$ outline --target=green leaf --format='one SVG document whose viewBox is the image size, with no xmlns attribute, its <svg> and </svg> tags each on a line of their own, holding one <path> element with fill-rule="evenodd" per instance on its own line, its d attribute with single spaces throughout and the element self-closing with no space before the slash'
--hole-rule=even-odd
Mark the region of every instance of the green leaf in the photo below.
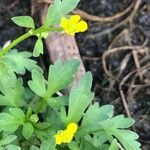
<svg viewBox="0 0 150 150">
<path fill-rule="evenodd" d="M 18 146 L 14 145 L 9 145 L 5 147 L 5 149 L 10 150 L 20 150 L 22 149 Z"/>
<path fill-rule="evenodd" d="M 53 128 L 53 131 L 57 131 L 63 128 L 65 128 L 65 126 L 60 117 L 59 112 L 60 111 L 54 111 L 53 109 L 49 109 L 46 114 L 48 116 L 44 116 L 48 119 L 45 120 L 50 123 L 50 127 Z"/>
<path fill-rule="evenodd" d="M 45 141 L 45 139 L 49 139 L 51 137 L 49 136 L 53 136 L 55 134 L 54 130 L 50 128 L 42 130 L 36 129 L 35 127 L 34 133 L 38 139 L 42 140 L 40 141 Z"/>
<path fill-rule="evenodd" d="M 121 129 L 122 128 L 128 128 L 134 124 L 136 122 L 131 118 L 124 118 L 124 115 L 120 115 L 116 116 L 110 119 L 105 121 L 103 124 L 105 124 L 105 128 L 111 129 L 110 128 L 112 129 L 119 128 Z"/>
<path fill-rule="evenodd" d="M 41 71 L 39 72 L 43 72 L 41 68 L 35 64 L 37 64 L 37 62 L 35 61 L 30 59 L 30 58 L 32 55 L 32 53 L 28 52 L 17 52 L 17 50 L 12 50 L 12 51 L 8 53 L 2 57 L 3 62 L 4 62 L 15 72 L 19 74 L 25 74 L 27 68 L 28 71 L 32 72 L 33 68 L 35 70 Z"/>
<path fill-rule="evenodd" d="M 95 104 L 91 105 L 90 106 L 86 112 L 82 121 L 81 127 L 82 126 L 88 125 L 92 123 L 92 124 L 97 122 L 97 123 L 108 119 L 112 117 L 113 115 L 113 108 L 115 108 L 111 105 L 105 105 L 101 107 L 100 108 L 98 103 L 93 103 Z"/>
<path fill-rule="evenodd" d="M 34 125 L 35 127 L 41 130 L 46 129 L 46 128 L 50 127 L 50 123 L 48 122 L 38 122 L 38 123 Z"/>
<path fill-rule="evenodd" d="M 47 95 L 49 95 L 49 97 L 58 91 L 63 89 L 67 87 L 73 80 L 74 79 L 74 75 L 77 71 L 79 66 L 79 61 L 77 60 L 70 60 L 66 61 L 63 65 L 62 62 L 59 60 L 55 62 L 54 65 L 51 65 L 49 71 L 48 82 L 48 86 Z"/>
<path fill-rule="evenodd" d="M 11 114 L 5 113 L 1 113 L 0 116 L 0 131 L 8 131 L 12 133 L 16 131 L 19 126 L 24 124 L 24 120 L 25 122 L 24 118 L 20 119 L 20 117 L 17 117 Z"/>
<path fill-rule="evenodd" d="M 118 143 L 116 139 L 114 139 L 113 142 L 112 142 L 110 147 L 109 150 L 118 150 L 119 148 L 118 147 Z"/>
<path fill-rule="evenodd" d="M 40 150 L 56 150 L 55 145 L 56 147 L 55 142 L 55 141 L 53 137 L 50 137 L 47 141 L 43 141 L 41 145 Z"/>
<path fill-rule="evenodd" d="M 92 124 L 88 126 L 83 126 L 85 127 L 80 128 L 80 130 L 78 134 L 80 136 L 82 136 L 88 133 L 92 134 L 93 133 L 101 131 L 105 131 L 107 138 L 108 136 L 113 138 L 114 137 L 123 145 L 125 149 L 130 150 L 140 150 L 140 143 L 136 140 L 138 139 L 138 135 L 135 133 L 129 130 L 123 130 L 133 125 L 134 121 L 133 119 L 129 118 L 124 118 L 124 115 L 120 115 L 115 117 L 114 117 L 101 122 Z M 110 139 L 109 137 L 108 139 Z"/>
<path fill-rule="evenodd" d="M 8 87 L 14 87 L 15 83 L 16 85 L 16 80 L 17 80 L 16 76 L 10 67 L 10 66 L 3 62 L 4 61 L 0 59 L 0 90 L 7 90 Z"/>
<path fill-rule="evenodd" d="M 16 135 L 4 135 L 2 139 L 0 141 L 0 147 L 6 145 L 7 145 L 14 141 L 17 137 Z"/>
<path fill-rule="evenodd" d="M 18 17 L 13 17 L 12 20 L 16 25 L 23 27 L 35 29 L 35 27 L 33 19 L 29 16 L 16 16 Z"/>
<path fill-rule="evenodd" d="M 91 143 L 94 147 L 98 149 L 108 140 L 106 136 L 105 137 L 105 133 L 102 131 L 98 133 L 96 131 L 94 134 L 90 135 L 86 135 L 84 136 L 84 140 L 88 142 L 89 143 Z"/>
<path fill-rule="evenodd" d="M 81 150 L 78 143 L 74 141 L 73 141 L 69 143 L 68 146 L 70 150 Z"/>
<path fill-rule="evenodd" d="M 91 90 L 92 80 L 92 76 L 90 72 L 89 72 L 85 74 L 80 81 L 77 87 L 71 90 L 69 97 L 69 108 L 68 115 L 66 119 L 67 123 L 72 122 L 78 122 L 82 117 L 85 110 L 91 102 L 93 98 L 94 94 L 89 90 Z"/>
<path fill-rule="evenodd" d="M 3 89 L 1 89 L 3 95 L 0 94 L 0 105 L 3 106 L 12 106 L 17 107 L 22 106 L 23 102 L 23 97 L 24 89 L 22 83 L 23 85 L 23 82 L 21 78 L 19 78 L 16 83 L 14 87 L 12 87 L 8 86 L 7 88 Z"/>
<path fill-rule="evenodd" d="M 34 93 L 29 87 L 25 87 L 24 90 L 24 98 L 26 101 L 30 101 L 33 97 L 34 99 L 35 94 Z"/>
<path fill-rule="evenodd" d="M 140 146 L 142 145 L 136 140 L 140 137 L 134 132 L 129 130 L 112 129 L 111 130 L 111 131 L 110 131 L 113 136 L 114 136 L 119 140 L 126 150 L 141 150 Z"/>
<path fill-rule="evenodd" d="M 41 38 L 38 38 L 37 42 L 36 40 L 35 46 L 33 52 L 33 56 L 36 57 L 37 57 L 41 54 L 43 54 L 43 42 Z"/>
<path fill-rule="evenodd" d="M 84 150 L 90 149 L 88 150 L 95 150 L 99 149 L 95 147 L 93 143 L 88 141 L 89 140 L 82 139 L 81 142 L 81 147 L 80 145 L 81 149 L 81 150 L 85 149 Z"/>
<path fill-rule="evenodd" d="M 27 139 L 31 137 L 34 131 L 34 129 L 31 123 L 27 122 L 24 124 L 23 123 L 23 127 L 22 132 L 23 136 Z"/>
<path fill-rule="evenodd" d="M 62 0 L 61 6 L 62 5 L 61 7 L 63 15 L 64 16 L 69 13 L 76 8 L 77 4 L 81 1 L 79 0 Z"/>
<path fill-rule="evenodd" d="M 31 90 L 37 94 L 38 96 L 43 97 L 45 96 L 46 92 L 46 86 L 44 77 L 39 71 L 35 70 L 33 70 L 32 73 L 32 80 L 28 82 L 28 84 Z"/>
<path fill-rule="evenodd" d="M 39 150 L 39 148 L 38 147 L 33 145 L 34 146 L 31 146 L 30 150 Z"/>
<path fill-rule="evenodd" d="M 48 14 L 47 12 L 46 20 L 44 24 L 46 26 L 57 24 L 59 24 L 62 17 L 68 14 L 69 13 L 76 7 L 80 0 L 54 0 L 53 4 L 50 5 L 48 9 Z"/>
<path fill-rule="evenodd" d="M 19 119 L 24 121 L 25 119 L 25 115 L 23 111 L 19 108 L 10 108 L 9 110 L 10 114 L 14 116 Z"/>
<path fill-rule="evenodd" d="M 68 104 L 68 96 L 61 96 L 57 97 L 51 98 L 48 100 L 48 105 L 52 108 L 57 110 L 61 110 L 60 109 Z"/>
</svg>

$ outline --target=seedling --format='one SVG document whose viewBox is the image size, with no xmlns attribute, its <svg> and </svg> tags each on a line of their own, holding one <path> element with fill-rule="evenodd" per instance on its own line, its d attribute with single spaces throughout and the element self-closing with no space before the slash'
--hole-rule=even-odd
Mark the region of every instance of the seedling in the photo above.
<svg viewBox="0 0 150 150">
<path fill-rule="evenodd" d="M 101 106 L 97 103 L 92 103 L 95 94 L 91 92 L 92 76 L 90 72 L 87 72 L 81 79 L 76 87 L 72 88 L 69 94 L 61 96 L 57 95 L 57 92 L 66 89 L 73 81 L 79 66 L 79 60 L 69 60 L 63 63 L 59 60 L 49 67 L 49 71 L 47 79 L 44 77 L 42 68 L 37 65 L 35 61 L 31 59 L 32 56 L 37 57 L 41 54 L 43 54 L 43 43 L 42 39 L 47 37 L 51 31 L 64 32 L 72 36 L 76 33 L 86 31 L 88 27 L 87 23 L 78 15 L 69 16 L 68 14 L 76 7 L 80 0 L 54 0 L 54 3 L 49 7 L 45 22 L 40 28 L 36 29 L 33 19 L 29 16 L 21 16 L 13 17 L 12 21 L 19 26 L 28 28 L 29 31 L 1 49 L 0 54 L 0 106 L 1 110 L 0 115 L 0 149 L 15 150 L 64 150 L 68 149 L 73 150 L 117 150 L 121 147 L 127 150 L 140 150 L 140 144 L 137 140 L 139 136 L 134 132 L 127 129 L 134 124 L 134 120 L 130 118 L 125 118 L 124 115 L 113 116 L 113 111 L 114 107 L 110 105 Z M 37 38 L 33 52 L 20 52 L 14 47 L 19 43 L 32 36 L 36 36 Z M 25 87 L 21 76 L 25 75 L 27 69 L 31 74 L 32 79 L 28 82 L 28 86 Z"/>
</svg>

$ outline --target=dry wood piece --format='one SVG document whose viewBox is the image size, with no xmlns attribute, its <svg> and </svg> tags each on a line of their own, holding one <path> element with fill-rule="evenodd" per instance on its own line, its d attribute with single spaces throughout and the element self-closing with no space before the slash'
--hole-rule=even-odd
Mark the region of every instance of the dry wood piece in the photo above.
<svg viewBox="0 0 150 150">
<path fill-rule="evenodd" d="M 69 36 L 65 34 L 59 33 L 54 32 L 53 34 L 52 32 L 46 40 L 46 42 L 47 48 L 50 54 L 51 61 L 54 62 L 58 59 L 61 59 L 63 61 L 70 59 L 79 59 L 81 63 L 79 70 L 76 77 L 77 82 L 85 72 L 85 69 L 82 62 L 79 52 L 78 47 L 76 43 L 75 38 L 73 36 Z"/>
</svg>

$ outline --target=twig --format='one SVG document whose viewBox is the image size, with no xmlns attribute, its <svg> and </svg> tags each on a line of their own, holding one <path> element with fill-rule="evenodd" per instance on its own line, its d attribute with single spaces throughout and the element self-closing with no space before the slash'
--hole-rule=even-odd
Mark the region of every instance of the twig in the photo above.
<svg viewBox="0 0 150 150">
<path fill-rule="evenodd" d="M 9 10 L 15 6 L 19 1 L 20 0 L 15 0 L 12 4 L 8 6 L 8 8 Z"/>
<path fill-rule="evenodd" d="M 52 1 L 54 0 L 38 0 L 38 3 L 41 3 L 52 4 Z"/>
<path fill-rule="evenodd" d="M 110 28 L 112 29 L 107 29 L 102 32 L 94 34 L 95 35 L 90 35 L 91 38 L 93 38 L 101 36 L 105 34 L 111 33 L 111 32 L 120 27 L 123 25 L 126 25 L 129 21 L 131 25 L 131 22 L 134 16 L 138 10 L 139 7 L 142 1 L 143 0 L 137 0 L 135 4 L 135 6 L 131 14 L 125 19 L 116 25 L 112 27 Z"/>
<path fill-rule="evenodd" d="M 131 72 L 123 78 L 119 86 L 119 89 L 122 101 L 126 112 L 129 118 L 130 116 L 131 118 L 131 114 L 128 107 L 126 99 L 124 93 L 122 89 L 122 87 L 131 75 L 132 75 L 137 72 L 137 69 Z M 140 71 L 144 70 L 149 67 L 150 67 L 150 64 L 149 64 L 145 66 L 140 68 Z"/>
<path fill-rule="evenodd" d="M 108 71 L 106 61 L 106 57 L 112 53 L 113 53 L 117 51 L 123 51 L 132 50 L 132 51 L 136 49 L 138 51 L 143 51 L 147 48 L 143 48 L 143 46 L 122 46 L 124 47 L 120 47 L 111 49 L 108 50 L 103 53 L 102 60 L 103 68 L 106 74 L 110 77 L 115 80 L 117 80 L 116 77 L 115 77 Z"/>
<path fill-rule="evenodd" d="M 123 105 L 125 109 L 126 113 L 128 117 L 131 117 L 131 114 L 128 107 L 124 93 L 122 89 L 123 88 L 119 86 L 120 95 L 123 103 Z"/>
<path fill-rule="evenodd" d="M 142 81 L 143 80 L 143 76 L 141 72 L 140 71 L 140 67 L 141 69 L 138 57 L 137 51 L 135 50 L 136 51 L 132 51 L 133 56 L 136 68 L 137 68 L 140 80 Z"/>
<path fill-rule="evenodd" d="M 74 14 L 79 14 L 82 18 L 93 21 L 106 22 L 110 22 L 119 18 L 126 14 L 128 12 L 129 12 L 133 5 L 134 5 L 135 1 L 133 1 L 128 8 L 126 8 L 123 12 L 115 14 L 114 16 L 105 17 L 101 17 L 89 14 L 84 11 L 80 10 L 81 9 L 77 9 L 71 12 Z"/>
<path fill-rule="evenodd" d="M 87 60 L 91 61 L 92 60 L 93 61 L 97 61 L 101 59 L 98 57 L 93 57 L 83 56 L 82 58 L 83 60 Z"/>
</svg>

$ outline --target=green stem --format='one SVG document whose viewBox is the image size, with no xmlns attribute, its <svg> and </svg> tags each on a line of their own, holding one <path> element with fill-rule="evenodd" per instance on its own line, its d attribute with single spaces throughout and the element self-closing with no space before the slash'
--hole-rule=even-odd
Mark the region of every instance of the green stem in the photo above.
<svg viewBox="0 0 150 150">
<path fill-rule="evenodd" d="M 40 103 L 35 112 L 36 115 L 42 111 L 47 103 L 43 98 Z"/>
<path fill-rule="evenodd" d="M 19 43 L 28 38 L 31 36 L 35 36 L 36 34 L 40 34 L 44 32 L 57 31 L 62 31 L 62 28 L 57 27 L 59 28 L 52 28 L 48 27 L 50 28 L 46 28 L 43 26 L 39 28 L 33 31 L 34 30 L 31 30 L 28 32 L 24 34 L 16 39 L 6 47 L 1 50 L 0 53 L 0 57 L 2 57 L 4 55 L 11 49 Z"/>
<path fill-rule="evenodd" d="M 48 96 L 46 93 L 46 95 L 42 100 L 41 98 L 40 103 L 36 110 L 35 111 L 36 116 L 38 113 L 39 113 L 46 107 L 48 99 L 50 99 L 48 98 L 52 96 Z"/>
<path fill-rule="evenodd" d="M 0 57 L 1 57 L 5 54 L 11 49 L 19 43 L 24 40 L 33 35 L 28 32 L 27 33 L 19 37 L 11 43 L 6 47 L 1 50 L 0 53 Z"/>
</svg>

